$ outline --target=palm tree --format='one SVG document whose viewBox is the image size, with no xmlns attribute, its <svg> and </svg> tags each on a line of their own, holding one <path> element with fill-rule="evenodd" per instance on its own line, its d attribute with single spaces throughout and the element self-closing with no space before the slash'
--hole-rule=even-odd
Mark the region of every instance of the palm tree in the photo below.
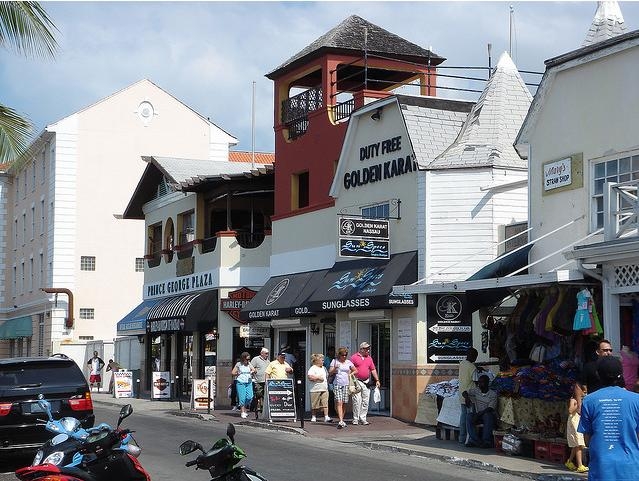
<svg viewBox="0 0 639 481">
<path fill-rule="evenodd" d="M 29 57 L 53 58 L 57 47 L 53 32 L 58 30 L 39 2 L 25 1 L 0 1 L 0 46 L 24 56 Z M 32 128 L 31 122 L 13 109 L 4 105 L 0 100 L 0 164 L 14 160 L 27 150 Z"/>
</svg>

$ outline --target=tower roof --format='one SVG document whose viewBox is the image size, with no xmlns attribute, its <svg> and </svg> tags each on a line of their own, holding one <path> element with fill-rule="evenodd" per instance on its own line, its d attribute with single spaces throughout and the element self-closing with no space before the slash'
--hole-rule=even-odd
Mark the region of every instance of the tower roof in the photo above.
<svg viewBox="0 0 639 481">
<path fill-rule="evenodd" d="M 513 146 L 513 142 L 522 124 L 532 100 L 532 96 L 508 54 L 504 52 L 501 56 L 493 74 L 467 118 L 456 140 L 425 168 L 432 169 L 482 167 L 498 167 L 518 169 L 527 169 L 527 163 L 519 157 Z"/>
<path fill-rule="evenodd" d="M 366 52 L 373 55 L 385 55 L 425 65 L 430 61 L 430 65 L 436 66 L 445 60 L 445 58 L 404 39 L 356 15 L 351 15 L 335 27 L 290 58 L 265 76 L 270 79 L 274 79 L 304 63 L 327 52 L 344 53 L 361 53 Z"/>
<path fill-rule="evenodd" d="M 596 12 L 591 25 L 583 42 L 582 47 L 590 45 L 622 34 L 626 32 L 626 28 L 623 16 L 617 1 L 599 1 Z"/>
</svg>

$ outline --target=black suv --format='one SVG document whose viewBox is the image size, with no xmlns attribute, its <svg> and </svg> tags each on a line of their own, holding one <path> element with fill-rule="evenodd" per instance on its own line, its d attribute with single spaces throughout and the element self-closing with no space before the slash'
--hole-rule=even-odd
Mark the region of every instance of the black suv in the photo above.
<svg viewBox="0 0 639 481">
<path fill-rule="evenodd" d="M 35 452 L 43 443 L 54 436 L 43 427 L 47 417 L 38 404 L 37 399 L 40 393 L 51 403 L 53 415 L 57 419 L 64 417 L 73 417 L 79 420 L 85 428 L 92 427 L 95 420 L 91 395 L 86 379 L 76 362 L 64 355 L 57 354 L 51 357 L 37 357 L 0 359 L 0 458 L 13 453 L 27 454 L 31 451 Z"/>
</svg>

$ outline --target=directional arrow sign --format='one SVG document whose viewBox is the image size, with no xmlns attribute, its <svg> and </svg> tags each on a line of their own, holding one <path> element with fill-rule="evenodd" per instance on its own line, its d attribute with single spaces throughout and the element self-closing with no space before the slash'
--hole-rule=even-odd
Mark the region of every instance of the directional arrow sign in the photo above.
<svg viewBox="0 0 639 481">
<path fill-rule="evenodd" d="M 460 361 L 466 359 L 466 356 L 446 355 L 431 355 L 429 359 L 434 362 L 441 361 Z"/>
<path fill-rule="evenodd" d="M 440 333 L 453 332 L 471 332 L 472 327 L 468 325 L 443 325 L 435 324 L 428 329 L 436 334 Z"/>
<path fill-rule="evenodd" d="M 270 390 L 272 391 L 268 391 L 272 394 L 287 395 L 289 396 L 293 394 L 293 392 L 289 390 L 280 391 L 274 390 Z"/>
</svg>

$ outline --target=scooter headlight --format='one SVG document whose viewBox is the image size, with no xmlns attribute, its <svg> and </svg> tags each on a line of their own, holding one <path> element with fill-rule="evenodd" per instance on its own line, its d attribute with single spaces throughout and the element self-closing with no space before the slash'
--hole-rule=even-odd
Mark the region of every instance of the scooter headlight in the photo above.
<svg viewBox="0 0 639 481">
<path fill-rule="evenodd" d="M 42 450 L 38 450 L 36 454 L 32 463 L 32 466 L 36 466 L 40 464 L 43 458 L 44 454 Z"/>
<path fill-rule="evenodd" d="M 49 464 L 58 465 L 63 461 L 64 457 L 64 452 L 54 452 L 45 458 L 42 464 Z"/>
</svg>

